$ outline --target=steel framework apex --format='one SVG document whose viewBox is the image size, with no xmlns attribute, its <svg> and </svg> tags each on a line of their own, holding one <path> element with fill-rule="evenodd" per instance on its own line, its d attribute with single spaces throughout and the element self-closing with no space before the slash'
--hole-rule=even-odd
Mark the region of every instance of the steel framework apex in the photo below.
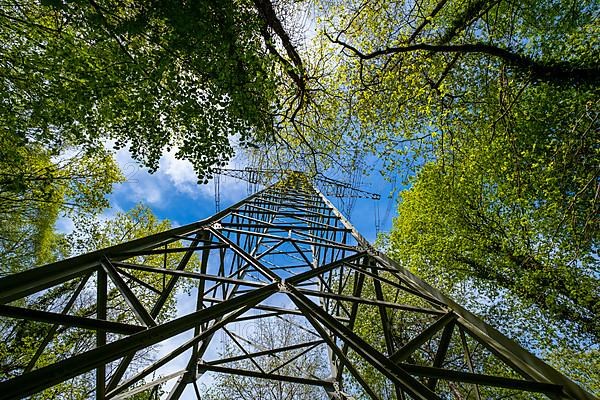
<svg viewBox="0 0 600 400">
<path fill-rule="evenodd" d="M 303 173 L 291 172 L 282 180 L 203 221 L 0 278 L 0 312 L 4 345 L 15 351 L 27 341 L 34 350 L 24 355 L 8 354 L 2 362 L 3 380 L 0 384 L 0 399 L 22 398 L 51 389 L 55 393 L 79 387 L 93 387 L 97 399 L 121 399 L 144 394 L 151 398 L 166 390 L 164 398 L 177 399 L 186 391 L 202 396 L 198 383 L 208 375 L 234 376 L 311 388 L 325 399 L 385 399 L 516 398 L 591 399 L 595 397 L 397 263 L 375 250 Z M 286 335 L 258 343 L 257 338 L 267 323 L 277 324 Z M 220 347 L 226 337 L 227 348 Z"/>
</svg>

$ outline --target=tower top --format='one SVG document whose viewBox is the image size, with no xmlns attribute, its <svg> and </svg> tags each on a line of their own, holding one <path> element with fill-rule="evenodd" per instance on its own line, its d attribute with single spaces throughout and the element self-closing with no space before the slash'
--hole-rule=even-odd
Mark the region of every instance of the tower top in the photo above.
<svg viewBox="0 0 600 400">
<path fill-rule="evenodd" d="M 357 188 L 346 182 L 327 177 L 322 174 L 311 174 L 301 171 L 296 170 L 274 169 L 263 169 L 247 167 L 243 169 L 228 169 L 224 168 L 215 170 L 215 174 L 220 175 L 228 176 L 248 182 L 252 184 L 259 184 L 264 186 L 268 186 L 277 182 L 281 182 L 294 183 L 288 180 L 289 176 L 293 179 L 307 183 L 313 182 L 326 196 L 330 196 L 342 198 L 368 198 L 374 200 L 380 200 L 382 195 Z"/>
</svg>

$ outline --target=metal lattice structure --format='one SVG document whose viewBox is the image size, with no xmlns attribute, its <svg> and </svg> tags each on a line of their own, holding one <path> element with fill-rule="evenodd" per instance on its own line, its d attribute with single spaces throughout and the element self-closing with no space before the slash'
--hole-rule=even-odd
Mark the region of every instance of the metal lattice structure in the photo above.
<svg viewBox="0 0 600 400">
<path fill-rule="evenodd" d="M 265 186 L 270 185 L 290 174 L 298 175 L 305 173 L 291 170 L 263 169 L 247 167 L 243 169 L 232 169 L 220 168 L 215 170 L 215 174 L 220 175 L 228 176 L 245 181 L 251 184 L 259 184 Z M 366 198 L 380 201 L 381 197 L 379 194 L 363 190 L 355 187 L 348 183 L 330 178 L 321 174 L 317 174 L 309 178 L 313 185 L 327 196 L 342 198 L 352 197 L 353 198 Z"/>
<path fill-rule="evenodd" d="M 210 374 L 225 374 L 322 388 L 323 399 L 371 399 L 523 398 L 594 399 L 589 393 L 375 249 L 349 223 L 307 177 L 294 172 L 282 180 L 206 220 L 27 271 L 0 279 L 0 312 L 5 324 L 31 320 L 46 323 L 44 332 L 21 374 L 0 382 L 0 399 L 27 397 L 78 376 L 94 377 L 96 398 L 125 398 L 143 392 L 155 397 L 159 386 L 169 382 L 167 398 L 178 399 L 187 387 L 199 394 L 197 381 Z M 271 318 L 303 334 L 293 335 L 283 346 L 275 342 L 268 348 L 252 346 L 252 339 L 230 329 L 233 324 L 246 324 Z M 48 364 L 41 361 L 46 353 L 55 351 L 57 338 L 74 330 L 94 339 L 92 348 L 84 347 Z M 172 315 L 164 314 L 183 284 L 195 297 L 193 310 Z M 317 352 L 327 361 L 325 366 L 312 372 L 295 366 L 295 362 L 308 353 Z M 35 303 L 46 292 L 62 288 L 64 301 L 59 308 L 41 309 Z M 223 335 L 229 338 L 233 351 L 223 355 L 212 349 Z M 88 294 L 87 308 L 77 307 L 79 297 Z M 146 350 L 162 343 L 160 354 L 152 356 Z M 170 366 L 183 357 L 185 368 Z M 278 366 L 265 368 L 265 359 Z M 118 315 L 112 308 L 120 304 Z"/>
</svg>

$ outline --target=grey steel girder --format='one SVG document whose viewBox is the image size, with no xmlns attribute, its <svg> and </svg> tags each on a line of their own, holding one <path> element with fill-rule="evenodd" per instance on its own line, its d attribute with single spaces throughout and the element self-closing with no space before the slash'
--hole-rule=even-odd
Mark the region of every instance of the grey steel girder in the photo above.
<svg viewBox="0 0 600 400">
<path fill-rule="evenodd" d="M 205 220 L 1 278 L 0 283 L 0 315 L 3 326 L 12 328 L 2 340 L 16 346 L 15 335 L 24 335 L 28 324 L 34 324 L 43 336 L 30 338 L 36 347 L 33 355 L 0 383 L 0 399 L 24 398 L 77 377 L 94 381 L 96 398 L 124 398 L 146 391 L 154 396 L 160 387 L 169 388 L 166 399 L 178 399 L 187 388 L 200 395 L 198 382 L 207 374 L 228 374 L 292 385 L 308 385 L 321 388 L 324 398 L 345 399 L 357 398 L 446 399 L 458 394 L 479 399 L 493 393 L 534 394 L 554 399 L 595 399 L 591 394 L 370 245 L 307 177 L 294 171 L 280 181 Z M 281 342 L 258 343 L 257 334 L 269 322 L 295 333 Z M 91 344 L 58 356 L 53 363 L 42 362 L 46 353 L 59 351 L 58 343 L 68 343 L 75 331 Z M 64 298 L 61 309 L 40 309 L 40 300 L 53 291 Z M 299 363 L 310 355 L 327 361 L 312 372 L 303 369 Z M 219 357 L 213 347 L 225 336 L 231 353 Z M 186 293 L 195 293 L 194 305 L 178 313 L 173 307 L 181 306 Z M 179 357 L 186 357 L 185 370 L 173 361 Z M 158 343 L 162 346 L 160 357 L 153 352 Z"/>
</svg>

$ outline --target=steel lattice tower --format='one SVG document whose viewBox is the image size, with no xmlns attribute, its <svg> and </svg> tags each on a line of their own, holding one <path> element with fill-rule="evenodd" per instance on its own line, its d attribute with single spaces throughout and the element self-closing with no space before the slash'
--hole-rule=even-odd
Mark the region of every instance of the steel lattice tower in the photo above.
<svg viewBox="0 0 600 400">
<path fill-rule="evenodd" d="M 205 220 L 154 235 L 50 264 L 0 279 L 0 315 L 7 321 L 33 320 L 47 323 L 46 335 L 36 344 L 37 350 L 21 374 L 0 383 L 0 399 L 12 399 L 28 396 L 80 375 L 95 373 L 96 398 L 124 398 L 144 390 L 152 391 L 167 380 L 176 381 L 167 398 L 178 399 L 189 384 L 197 391 L 196 381 L 207 373 L 229 374 L 322 387 L 325 399 L 384 398 L 406 399 L 491 398 L 495 390 L 519 398 L 593 399 L 593 396 L 426 283 L 371 247 L 306 176 L 293 172 L 284 179 Z M 268 318 L 274 319 L 310 334 L 313 339 L 265 349 L 252 348 L 250 341 L 228 330 L 229 326 Z M 78 329 L 95 338 L 95 348 L 79 351 L 49 365 L 40 366 L 40 358 L 52 348 L 53 340 L 69 329 Z M 301 355 L 312 351 L 324 353 L 328 364 L 321 375 L 260 366 L 266 356 L 290 367 Z M 189 312 L 166 318 L 162 314 L 184 282 L 194 282 L 195 308 Z M 36 295 L 61 287 L 66 288 L 61 308 L 45 310 L 34 307 Z M 187 332 L 187 338 L 159 356 L 134 361 L 146 349 Z M 235 342 L 236 355 L 216 357 L 210 349 L 220 335 L 226 334 Z M 156 371 L 169 366 L 176 358 L 184 356 L 186 367 L 157 377 Z M 78 297 L 92 292 L 94 307 L 86 313 L 76 307 Z M 115 320 L 107 305 L 116 299 L 129 317 Z"/>
</svg>

